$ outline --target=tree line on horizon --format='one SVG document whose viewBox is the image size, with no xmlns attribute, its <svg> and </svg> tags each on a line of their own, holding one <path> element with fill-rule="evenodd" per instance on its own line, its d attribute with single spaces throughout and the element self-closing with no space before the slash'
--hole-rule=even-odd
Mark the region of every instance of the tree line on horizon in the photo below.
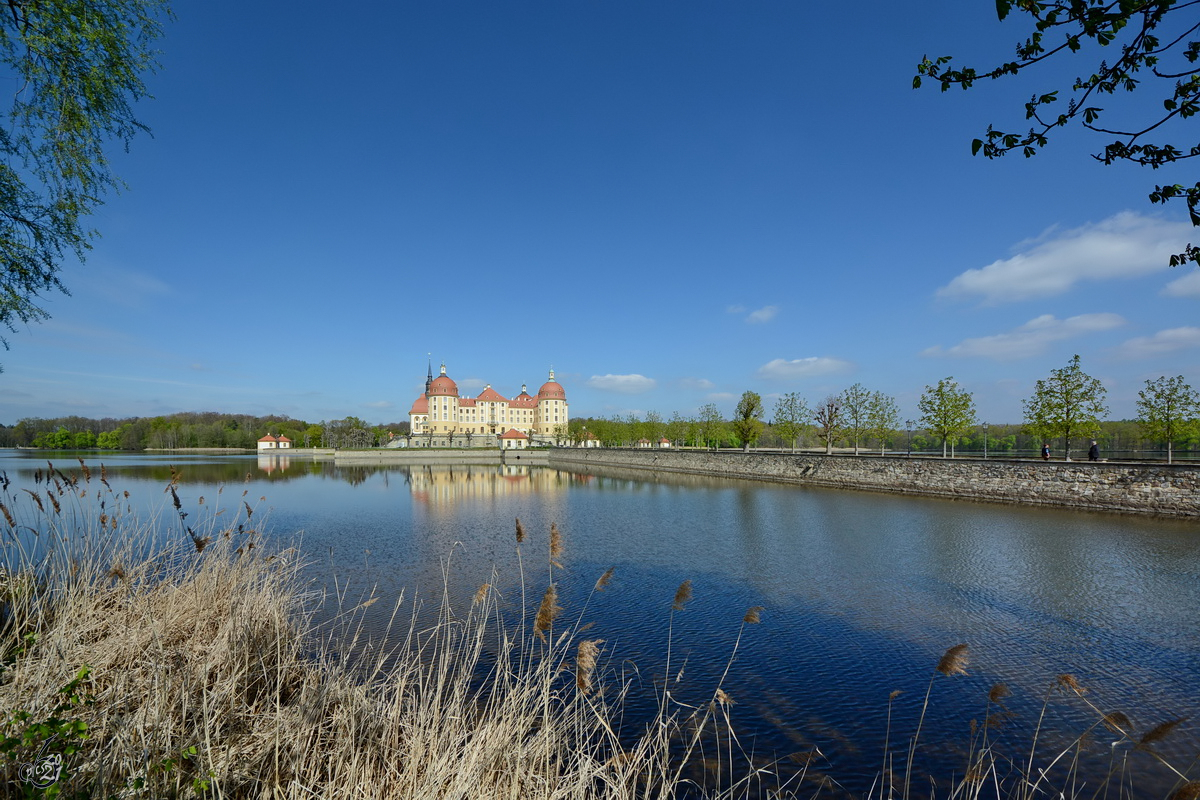
<svg viewBox="0 0 1200 800">
<path fill-rule="evenodd" d="M 74 449 L 128 450 L 198 448 L 255 449 L 259 439 L 266 435 L 285 436 L 297 447 L 337 447 L 342 448 L 383 446 L 391 437 L 407 434 L 408 422 L 372 425 L 356 417 L 312 423 L 282 415 L 259 416 L 210 412 L 182 412 L 165 416 L 93 419 L 79 416 L 51 418 L 25 418 L 10 426 L 0 425 L 0 447 L 30 447 L 61 450 Z"/>
<path fill-rule="evenodd" d="M 714 403 L 702 405 L 694 416 L 676 412 L 668 419 L 653 411 L 644 415 L 574 418 L 555 437 L 560 445 L 593 440 L 605 446 L 632 446 L 666 440 L 674 446 L 811 448 L 886 451 L 942 452 L 943 457 L 959 451 L 1009 453 L 1033 451 L 1052 441 L 1069 458 L 1073 441 L 1097 438 L 1109 452 L 1164 448 L 1168 462 L 1180 447 L 1186 451 L 1200 450 L 1200 395 L 1180 376 L 1147 380 L 1139 396 L 1136 420 L 1108 421 L 1103 383 L 1083 372 L 1078 354 L 1065 367 L 1053 370 L 1047 379 L 1037 381 L 1033 395 L 1025 401 L 1023 424 L 980 424 L 972 395 L 948 377 L 924 388 L 917 419 L 902 419 L 895 398 L 857 383 L 812 405 L 796 391 L 778 397 L 769 419 L 760 394 L 744 392 L 731 419 L 726 419 Z M 0 447 L 123 450 L 198 448 L 255 449 L 257 441 L 266 434 L 286 436 L 298 447 L 371 448 L 410 434 L 408 421 L 374 426 L 356 417 L 312 423 L 282 415 L 258 416 L 209 412 L 185 412 L 165 416 L 91 419 L 80 416 L 20 419 L 14 426 L 0 425 Z"/>
<path fill-rule="evenodd" d="M 895 398 L 857 383 L 812 405 L 796 392 L 780 395 L 769 419 L 760 394 L 744 391 L 732 418 L 726 421 L 714 403 L 701 406 L 696 415 L 684 416 L 676 412 L 668 419 L 652 411 L 643 419 L 635 415 L 572 419 L 568 437 L 575 442 L 593 439 L 606 446 L 637 446 L 644 443 L 657 444 L 665 439 L 674 446 L 711 447 L 823 447 L 828 454 L 836 447 L 861 450 L 930 452 L 940 450 L 944 457 L 958 451 L 1007 453 L 1036 450 L 1054 441 L 1066 459 L 1071 457 L 1073 442 L 1083 439 L 1103 441 L 1106 450 L 1127 451 L 1164 448 L 1169 462 L 1180 445 L 1188 452 L 1200 448 L 1200 395 L 1180 376 L 1147 380 L 1137 402 L 1138 417 L 1134 420 L 1109 421 L 1103 384 L 1083 371 L 1079 355 L 1035 384 L 1034 394 L 1023 403 L 1024 423 L 987 425 L 978 420 L 973 395 L 960 387 L 951 376 L 925 387 L 915 419 L 902 419 Z"/>
</svg>

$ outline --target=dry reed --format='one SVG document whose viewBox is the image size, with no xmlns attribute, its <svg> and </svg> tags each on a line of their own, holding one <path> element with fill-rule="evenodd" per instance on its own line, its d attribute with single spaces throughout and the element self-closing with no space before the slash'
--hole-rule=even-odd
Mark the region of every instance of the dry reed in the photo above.
<svg viewBox="0 0 1200 800">
<path fill-rule="evenodd" d="M 4 530 L 0 530 L 0 742 L 17 742 L 0 755 L 0 793 L 21 786 L 22 765 L 34 765 L 48 748 L 64 747 L 59 789 L 91 797 L 352 798 L 599 798 L 655 800 L 696 796 L 728 798 L 801 796 L 783 787 L 778 764 L 764 763 L 740 740 L 731 717 L 736 703 L 723 684 L 748 625 L 760 623 L 761 606 L 746 611 L 728 663 L 709 701 L 687 707 L 664 689 L 655 719 L 641 731 L 620 728 L 625 682 L 609 691 L 602 639 L 575 639 L 586 624 L 549 636 L 560 611 L 557 583 L 547 586 L 531 628 L 508 629 L 491 583 L 480 586 L 466 612 L 456 613 L 447 599 L 432 627 L 411 622 L 388 633 L 388 648 L 361 643 L 361 612 L 384 598 L 372 594 L 328 626 L 313 623 L 319 597 L 307 590 L 295 552 L 256 546 L 251 507 L 240 500 L 225 513 L 218 502 L 197 503 L 205 519 L 189 526 L 178 472 L 166 492 L 185 532 L 164 542 L 164 525 L 135 518 L 107 483 L 93 502 L 88 473 L 66 475 L 53 467 L 43 475 L 46 497 L 65 498 L 51 510 L 28 495 L 15 501 L 2 474 Z M 988 717 L 973 735 L 961 777 L 943 792 L 950 798 L 1077 796 L 1075 762 L 1089 732 L 1042 758 L 1036 733 L 1025 764 L 1001 755 L 988 733 L 1011 693 L 1003 683 L 987 691 Z M 1126 714 L 1099 711 L 1073 677 L 1064 674 L 1056 683 L 1095 714 L 1095 724 L 1118 734 L 1127 752 L 1163 765 L 1179 778 L 1171 800 L 1200 800 L 1200 782 L 1171 766 L 1152 748 L 1181 727 L 1181 718 L 1162 723 L 1137 738 Z M 928 693 L 908 749 L 908 768 L 895 764 L 887 742 L 879 781 L 868 797 L 895 798 L 911 792 Z M 837 792 L 836 781 L 815 771 L 820 751 L 811 747 L 793 762 L 815 797 Z M 945 651 L 934 675 L 966 675 L 968 650 L 961 644 Z M 672 600 L 672 615 L 692 600 L 692 581 L 683 581 Z M 54 740 L 22 737 L 53 718 L 59 720 Z M 683 777 L 689 764 L 705 764 L 705 780 Z M 592 588 L 601 591 L 614 574 L 610 568 Z M 1122 783 L 1111 797 L 1138 796 Z M 888 697 L 888 734 L 891 730 L 894 692 Z M 671 680 L 669 638 L 664 686 Z M 1055 765 L 1064 773 L 1051 787 Z"/>
</svg>

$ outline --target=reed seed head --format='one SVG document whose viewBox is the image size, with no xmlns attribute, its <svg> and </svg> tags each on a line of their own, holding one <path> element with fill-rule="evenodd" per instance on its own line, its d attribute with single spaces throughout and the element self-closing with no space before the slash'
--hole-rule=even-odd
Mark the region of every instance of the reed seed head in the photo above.
<svg viewBox="0 0 1200 800">
<path fill-rule="evenodd" d="M 748 624 L 759 624 L 761 620 L 760 612 L 764 610 L 764 606 L 754 606 L 748 609 L 743 618 L 743 623 Z"/>
<path fill-rule="evenodd" d="M 27 488 L 23 490 L 28 493 L 33 499 L 38 508 L 39 511 L 44 513 L 44 508 L 40 496 Z"/>
<path fill-rule="evenodd" d="M 680 584 L 674 596 L 672 607 L 672 611 L 682 611 L 685 604 L 691 600 L 693 595 L 691 579 L 687 579 Z"/>
<path fill-rule="evenodd" d="M 1073 675 L 1067 673 L 1059 675 L 1057 679 L 1058 686 L 1072 691 L 1079 695 L 1085 694 L 1088 690 L 1081 686 Z"/>
<path fill-rule="evenodd" d="M 483 602 L 491 588 L 490 583 L 483 583 L 477 590 L 474 596 L 473 602 L 477 605 Z"/>
<path fill-rule="evenodd" d="M 5 519 L 10 527 L 11 528 L 15 528 L 16 524 L 14 519 L 9 510 L 3 503 L 0 503 L 0 512 L 2 512 Z"/>
<path fill-rule="evenodd" d="M 1178 718 L 1160 724 L 1143 735 L 1139 741 L 1139 746 L 1146 746 L 1163 740 L 1169 735 L 1179 726 L 1186 721 L 1186 718 Z"/>
<path fill-rule="evenodd" d="M 1012 693 L 1005 683 L 1001 682 L 992 686 L 989 692 L 988 697 L 990 703 L 997 704 L 1002 703 L 1004 699 L 1010 697 Z"/>
<path fill-rule="evenodd" d="M 889 693 L 888 698 L 889 702 L 894 701 L 898 697 L 903 694 L 903 690 L 894 690 Z"/>
<path fill-rule="evenodd" d="M 596 582 L 594 587 L 594 591 L 603 591 L 608 585 L 614 573 L 614 568 L 610 567 Z"/>
<path fill-rule="evenodd" d="M 1133 727 L 1132 722 L 1124 712 L 1117 711 L 1105 714 L 1101 719 L 1104 725 L 1115 733 L 1122 734 L 1127 734 Z"/>
<path fill-rule="evenodd" d="M 518 544 L 522 543 L 525 538 L 525 530 L 519 518 L 516 518 L 516 540 Z"/>
<path fill-rule="evenodd" d="M 544 633 L 552 627 L 554 621 L 562 609 L 557 603 L 557 589 L 556 584 L 552 583 L 547 588 L 545 592 L 535 619 L 534 631 L 544 642 L 546 638 Z"/>
<path fill-rule="evenodd" d="M 717 688 L 715 695 L 715 699 L 721 706 L 726 707 L 733 706 L 735 702 L 732 697 L 725 692 L 722 688 Z"/>
<path fill-rule="evenodd" d="M 551 523 L 549 552 L 551 564 L 560 568 L 564 568 L 560 562 L 564 552 L 563 538 L 560 531 L 555 523 Z"/>
<path fill-rule="evenodd" d="M 969 662 L 968 645 L 960 644 L 947 649 L 936 666 L 936 670 L 943 675 L 950 676 L 958 674 L 967 675 L 966 667 Z"/>
<path fill-rule="evenodd" d="M 1170 797 L 1169 800 L 1200 800 L 1200 781 L 1190 781 L 1179 787 Z"/>
<path fill-rule="evenodd" d="M 604 640 L 595 639 L 581 641 L 577 649 L 576 668 L 576 681 L 577 687 L 582 693 L 587 694 L 592 690 L 592 680 L 600 647 Z"/>
</svg>

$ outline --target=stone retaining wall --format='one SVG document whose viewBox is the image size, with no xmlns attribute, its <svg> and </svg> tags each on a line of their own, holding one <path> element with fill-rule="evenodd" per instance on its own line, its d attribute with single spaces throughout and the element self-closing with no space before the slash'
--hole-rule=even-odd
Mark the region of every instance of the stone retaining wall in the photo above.
<svg viewBox="0 0 1200 800">
<path fill-rule="evenodd" d="M 1117 512 L 1148 513 L 1179 517 L 1200 517 L 1200 466 L 1015 460 L 926 458 L 712 451 L 555 448 L 548 459 L 551 467 L 573 468 L 594 466 L 699 474 L 792 483 L 804 485 L 1014 503 L 1058 506 Z"/>
</svg>

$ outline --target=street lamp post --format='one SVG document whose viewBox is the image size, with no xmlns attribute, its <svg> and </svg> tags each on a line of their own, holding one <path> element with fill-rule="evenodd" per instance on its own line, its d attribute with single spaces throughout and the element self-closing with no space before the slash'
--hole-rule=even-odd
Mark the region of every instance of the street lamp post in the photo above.
<svg viewBox="0 0 1200 800">
<path fill-rule="evenodd" d="M 914 425 L 914 421 L 910 419 L 906 421 L 906 427 L 908 442 L 908 456 L 911 457 L 912 453 L 912 429 Z"/>
<path fill-rule="evenodd" d="M 988 457 L 988 437 L 989 425 L 985 422 L 982 427 L 983 427 L 984 437 L 984 459 L 986 460 Z"/>
</svg>

